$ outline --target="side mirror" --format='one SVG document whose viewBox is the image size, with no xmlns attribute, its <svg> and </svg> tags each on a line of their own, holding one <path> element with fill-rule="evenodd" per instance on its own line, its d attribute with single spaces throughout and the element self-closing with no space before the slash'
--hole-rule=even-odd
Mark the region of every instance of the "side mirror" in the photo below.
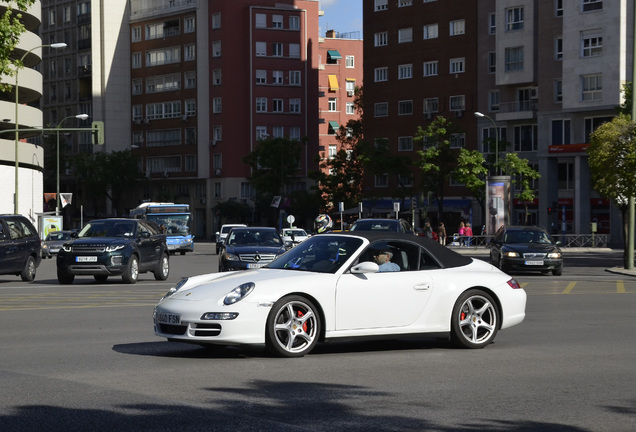
<svg viewBox="0 0 636 432">
<path fill-rule="evenodd" d="M 74 231 L 75 232 L 71 232 L 70 235 L 71 238 L 74 239 L 78 237 L 78 233 Z"/>
<path fill-rule="evenodd" d="M 150 238 L 150 233 L 146 231 L 142 232 L 139 235 L 140 238 Z"/>
<path fill-rule="evenodd" d="M 351 273 L 356 274 L 372 273 L 376 273 L 379 272 L 379 265 L 373 262 L 369 261 L 365 261 L 356 265 L 351 268 Z"/>
</svg>

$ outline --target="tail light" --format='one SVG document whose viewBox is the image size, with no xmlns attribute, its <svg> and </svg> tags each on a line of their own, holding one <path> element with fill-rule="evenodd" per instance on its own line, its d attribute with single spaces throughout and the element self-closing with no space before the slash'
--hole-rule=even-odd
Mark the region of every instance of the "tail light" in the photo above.
<svg viewBox="0 0 636 432">
<path fill-rule="evenodd" d="M 507 281 L 508 284 L 511 288 L 516 289 L 520 289 L 522 288 L 518 282 L 514 279 L 509 279 L 511 280 Z"/>
</svg>

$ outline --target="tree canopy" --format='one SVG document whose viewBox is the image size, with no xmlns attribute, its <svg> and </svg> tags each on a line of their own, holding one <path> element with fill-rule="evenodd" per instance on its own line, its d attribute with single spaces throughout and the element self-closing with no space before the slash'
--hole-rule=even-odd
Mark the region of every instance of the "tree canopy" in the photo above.
<svg viewBox="0 0 636 432">
<path fill-rule="evenodd" d="M 12 59 L 12 54 L 20 39 L 21 34 L 27 30 L 22 22 L 22 17 L 21 10 L 27 10 L 31 5 L 35 3 L 35 0 L 0 0 L 0 2 L 8 5 L 5 13 L 0 16 L 0 74 L 7 76 L 14 76 L 16 68 L 23 67 L 19 59 Z M 13 87 L 9 84 L 5 83 L 0 83 L 0 91 L 6 91 Z"/>
</svg>

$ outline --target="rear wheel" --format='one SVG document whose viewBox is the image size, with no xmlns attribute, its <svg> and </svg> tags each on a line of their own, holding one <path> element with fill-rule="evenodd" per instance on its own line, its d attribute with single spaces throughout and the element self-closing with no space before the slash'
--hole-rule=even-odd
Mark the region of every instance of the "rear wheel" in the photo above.
<svg viewBox="0 0 636 432">
<path fill-rule="evenodd" d="M 310 352 L 317 344 L 321 326 L 320 319 L 316 307 L 308 300 L 300 296 L 287 296 L 275 303 L 268 317 L 266 325 L 266 345 L 271 352 L 282 357 L 301 357 Z"/>
<path fill-rule="evenodd" d="M 34 280 L 36 273 L 36 267 L 34 258 L 31 256 L 29 256 L 25 265 L 20 275 L 22 280 L 25 281 L 30 282 Z"/>
<path fill-rule="evenodd" d="M 136 255 L 132 255 L 129 260 L 128 266 L 126 270 L 122 276 L 123 281 L 129 284 L 133 284 L 137 282 L 139 274 L 139 266 L 138 259 Z"/>
<path fill-rule="evenodd" d="M 454 344 L 459 347 L 466 348 L 483 348 L 494 340 L 498 330 L 499 324 L 499 312 L 495 303 L 490 295 L 479 289 L 471 289 L 462 294 L 458 299 L 453 309 L 451 320 L 451 336 Z"/>
<path fill-rule="evenodd" d="M 154 276 L 156 280 L 167 280 L 169 273 L 169 259 L 167 254 L 163 254 L 159 262 L 157 267 L 154 272 Z"/>
</svg>

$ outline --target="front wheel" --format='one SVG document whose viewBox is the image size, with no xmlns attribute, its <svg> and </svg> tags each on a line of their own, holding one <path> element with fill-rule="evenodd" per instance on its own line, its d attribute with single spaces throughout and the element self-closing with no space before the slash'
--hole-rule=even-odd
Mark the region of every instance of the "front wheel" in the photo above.
<svg viewBox="0 0 636 432">
<path fill-rule="evenodd" d="M 499 312 L 495 303 L 490 295 L 479 289 L 473 289 L 465 292 L 458 299 L 453 309 L 451 320 L 451 335 L 453 343 L 458 347 L 467 348 L 482 348 L 491 343 L 494 339 L 499 327 Z"/>
<path fill-rule="evenodd" d="M 563 271 L 563 266 L 556 268 L 552 270 L 552 274 L 555 276 L 561 276 Z"/>
<path fill-rule="evenodd" d="M 73 283 L 75 275 L 67 273 L 65 270 L 61 269 L 58 268 L 57 273 L 57 277 L 60 284 L 64 284 L 64 285 Z"/>
<path fill-rule="evenodd" d="M 134 255 L 132 255 L 129 260 L 128 266 L 126 270 L 122 276 L 123 281 L 128 284 L 134 284 L 137 282 L 139 274 L 139 265 L 137 257 Z"/>
<path fill-rule="evenodd" d="M 35 279 L 36 271 L 36 267 L 34 258 L 31 256 L 29 256 L 25 265 L 20 275 L 22 280 L 27 282 L 31 282 Z"/>
<path fill-rule="evenodd" d="M 317 345 L 321 324 L 317 309 L 310 301 L 300 296 L 287 296 L 275 303 L 268 317 L 266 325 L 266 345 L 271 352 L 282 357 L 301 357 L 310 352 Z"/>
<path fill-rule="evenodd" d="M 159 262 L 157 267 L 154 272 L 154 276 L 156 280 L 160 280 L 162 281 L 167 279 L 169 274 L 169 259 L 167 254 L 163 254 Z"/>
</svg>

